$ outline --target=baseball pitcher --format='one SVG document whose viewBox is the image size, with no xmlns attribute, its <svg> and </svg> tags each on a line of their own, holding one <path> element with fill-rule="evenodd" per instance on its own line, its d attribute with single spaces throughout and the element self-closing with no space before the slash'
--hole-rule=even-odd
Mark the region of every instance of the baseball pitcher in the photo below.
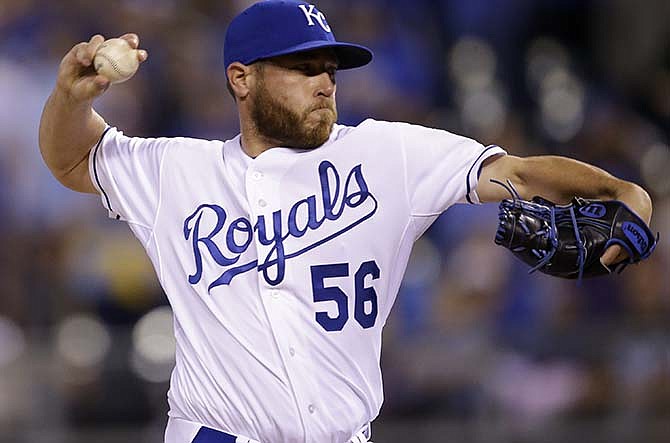
<svg viewBox="0 0 670 443">
<path fill-rule="evenodd" d="M 177 350 L 168 396 L 170 412 L 164 441 L 168 443 L 286 442 L 323 443 L 367 442 L 370 438 L 370 423 L 378 416 L 383 400 L 380 354 L 382 331 L 397 294 L 413 243 L 450 205 L 505 202 L 497 242 L 537 258 L 540 271 L 570 265 L 588 275 L 647 257 L 656 241 L 647 228 L 652 209 L 649 195 L 637 185 L 618 179 L 593 166 L 562 157 L 518 158 L 495 146 L 484 146 L 473 140 L 438 129 L 369 119 L 352 128 L 337 124 L 336 71 L 367 65 L 373 53 L 363 46 L 337 41 L 324 13 L 311 4 L 292 0 L 268 0 L 254 4 L 231 21 L 224 43 L 225 80 L 237 104 L 241 134 L 227 141 L 186 138 L 139 138 L 126 135 L 94 111 L 93 100 L 107 90 L 111 79 L 95 71 L 92 60 L 105 39 L 99 35 L 72 48 L 61 63 L 56 85 L 44 108 L 40 130 L 40 148 L 47 166 L 61 183 L 76 191 L 99 194 L 109 216 L 126 222 L 145 248 L 173 310 Z M 135 34 L 123 35 L 141 63 L 148 59 Z M 598 213 L 600 201 L 615 201 L 621 211 Z M 591 209 L 565 208 L 576 195 Z M 593 226 L 600 226 L 600 236 L 588 234 Z M 536 194 L 544 200 L 530 202 Z"/>
</svg>

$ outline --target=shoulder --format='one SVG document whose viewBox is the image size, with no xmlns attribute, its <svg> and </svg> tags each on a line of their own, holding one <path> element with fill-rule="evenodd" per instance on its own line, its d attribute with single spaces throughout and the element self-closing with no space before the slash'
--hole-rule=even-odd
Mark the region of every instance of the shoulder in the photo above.
<svg viewBox="0 0 670 443">
<path fill-rule="evenodd" d="M 385 130 L 400 130 L 408 126 L 412 126 L 410 124 L 402 122 L 394 122 L 381 120 L 377 120 L 372 118 L 368 118 L 363 121 L 351 129 L 366 131 Z"/>
<path fill-rule="evenodd" d="M 187 137 L 146 137 L 127 135 L 122 131 L 115 127 L 108 127 L 102 137 L 102 144 L 113 144 L 126 145 L 131 149 L 154 147 L 161 147 L 173 149 L 212 149 L 216 147 L 220 147 L 224 142 L 217 140 L 211 140 Z"/>
<path fill-rule="evenodd" d="M 369 118 L 354 126 L 336 124 L 333 129 L 333 134 L 330 141 L 338 141 L 352 135 L 365 136 L 371 136 L 378 139 L 382 139 L 391 136 L 396 136 L 404 130 L 409 130 L 413 125 L 406 123 L 377 120 Z"/>
<path fill-rule="evenodd" d="M 394 151 L 401 152 L 449 151 L 453 150 L 465 153 L 472 151 L 479 151 L 483 146 L 475 140 L 445 130 L 404 122 L 392 122 L 372 119 L 368 119 L 355 126 L 335 125 L 330 142 L 340 141 L 345 145 L 359 146 L 364 145 L 368 150 L 374 151 L 383 150 L 386 154 Z"/>
<path fill-rule="evenodd" d="M 461 137 L 444 129 L 425 126 L 419 124 L 406 122 L 377 120 L 369 118 L 354 126 L 335 125 L 334 131 L 338 129 L 340 136 L 355 132 L 372 133 L 382 136 L 386 134 L 397 136 L 410 136 L 418 134 L 434 135 Z"/>
</svg>

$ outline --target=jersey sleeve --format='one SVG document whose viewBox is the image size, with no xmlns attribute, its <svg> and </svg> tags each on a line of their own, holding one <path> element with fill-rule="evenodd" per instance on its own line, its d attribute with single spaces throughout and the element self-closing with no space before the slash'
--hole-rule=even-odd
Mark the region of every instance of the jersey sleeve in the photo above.
<svg viewBox="0 0 670 443">
<path fill-rule="evenodd" d="M 170 144 L 170 138 L 142 138 L 126 136 L 115 128 L 109 127 L 89 155 L 89 172 L 93 183 L 101 197 L 103 206 L 108 210 L 110 217 L 148 228 L 152 227 L 158 207 L 160 191 L 160 173 L 163 157 Z"/>
<path fill-rule="evenodd" d="M 476 188 L 483 162 L 489 157 L 506 153 L 503 149 L 495 145 L 485 146 L 471 139 L 441 130 L 406 124 L 401 128 L 402 145 L 404 152 L 406 167 L 407 190 L 412 216 L 437 216 L 456 203 L 479 204 Z"/>
</svg>

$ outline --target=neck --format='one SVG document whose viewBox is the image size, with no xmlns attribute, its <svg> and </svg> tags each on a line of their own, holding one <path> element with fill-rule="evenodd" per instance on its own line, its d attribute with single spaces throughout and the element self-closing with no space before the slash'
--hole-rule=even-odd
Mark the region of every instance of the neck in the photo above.
<svg viewBox="0 0 670 443">
<path fill-rule="evenodd" d="M 282 145 L 281 141 L 269 138 L 261 134 L 253 123 L 250 118 L 240 118 L 241 146 L 243 151 L 250 157 L 255 158 L 269 149 Z"/>
<path fill-rule="evenodd" d="M 248 131 L 241 130 L 241 146 L 244 152 L 250 157 L 255 158 L 267 150 L 282 145 L 279 141 L 266 138 L 258 134 L 251 133 Z"/>
</svg>

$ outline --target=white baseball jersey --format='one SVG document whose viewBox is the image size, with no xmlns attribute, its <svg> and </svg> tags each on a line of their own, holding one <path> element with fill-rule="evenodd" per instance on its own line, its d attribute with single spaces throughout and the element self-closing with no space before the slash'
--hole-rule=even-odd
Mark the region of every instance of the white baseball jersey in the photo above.
<svg viewBox="0 0 670 443">
<path fill-rule="evenodd" d="M 398 291 L 413 243 L 445 209 L 456 203 L 479 203 L 475 189 L 483 160 L 505 152 L 497 146 L 485 147 L 473 140 L 442 131 L 406 124 L 367 120 L 356 127 L 335 126 L 329 140 L 318 149 L 306 150 L 276 147 L 250 159 L 241 149 L 239 136 L 226 142 L 183 138 L 133 139 L 110 127 L 90 154 L 90 174 L 110 215 L 127 222 L 148 253 L 173 310 L 177 350 L 169 394 L 170 416 L 267 443 L 287 442 L 344 443 L 378 415 L 383 399 L 380 357 L 382 330 Z"/>
</svg>

